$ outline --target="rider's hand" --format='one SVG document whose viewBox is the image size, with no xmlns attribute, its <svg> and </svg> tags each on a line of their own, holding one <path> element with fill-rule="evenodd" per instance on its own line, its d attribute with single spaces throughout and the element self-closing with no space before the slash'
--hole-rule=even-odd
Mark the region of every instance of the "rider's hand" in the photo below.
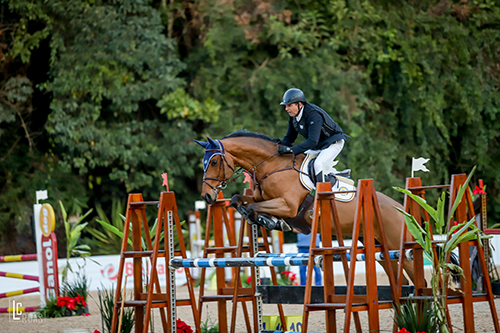
<svg viewBox="0 0 500 333">
<path fill-rule="evenodd" d="M 293 152 L 290 147 L 284 146 L 278 146 L 278 152 L 280 155 L 284 154 L 293 153 Z"/>
</svg>

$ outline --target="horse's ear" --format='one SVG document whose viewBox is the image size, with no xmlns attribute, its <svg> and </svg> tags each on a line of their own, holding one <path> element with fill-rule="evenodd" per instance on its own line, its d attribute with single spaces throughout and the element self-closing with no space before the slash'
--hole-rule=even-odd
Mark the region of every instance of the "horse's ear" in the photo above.
<svg viewBox="0 0 500 333">
<path fill-rule="evenodd" d="M 197 143 L 205 149 L 206 149 L 206 148 L 209 144 L 208 142 L 204 142 L 196 140 L 192 140 Z"/>
<path fill-rule="evenodd" d="M 208 142 L 213 146 L 218 147 L 218 145 L 216 141 L 207 136 Z"/>
</svg>

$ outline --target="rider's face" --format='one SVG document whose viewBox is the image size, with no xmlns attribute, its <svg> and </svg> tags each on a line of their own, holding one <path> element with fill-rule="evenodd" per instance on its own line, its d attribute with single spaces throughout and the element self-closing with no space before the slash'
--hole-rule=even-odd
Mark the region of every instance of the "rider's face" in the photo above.
<svg viewBox="0 0 500 333">
<path fill-rule="evenodd" d="M 285 107 L 285 109 L 289 115 L 289 116 L 294 117 L 296 117 L 299 113 L 301 106 L 302 106 L 300 102 L 299 103 L 295 103 L 287 104 Z"/>
</svg>

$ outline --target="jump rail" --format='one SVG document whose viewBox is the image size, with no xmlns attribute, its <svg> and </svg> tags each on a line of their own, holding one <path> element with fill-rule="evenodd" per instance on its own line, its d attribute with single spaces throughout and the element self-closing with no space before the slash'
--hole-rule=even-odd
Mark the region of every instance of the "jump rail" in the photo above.
<svg viewBox="0 0 500 333">
<path fill-rule="evenodd" d="M 259 258 L 264 257 L 307 257 L 310 255 L 307 253 L 259 253 L 255 256 Z M 390 260 L 399 260 L 400 254 L 400 250 L 391 250 L 393 251 L 388 251 Z M 413 250 L 405 250 L 405 260 L 413 260 Z M 377 261 L 381 261 L 385 260 L 383 252 L 379 252 L 374 254 Z M 365 253 L 361 253 L 356 256 L 356 261 L 365 261 Z M 333 261 L 341 261 L 341 254 L 333 254 Z M 351 260 L 351 256 L 349 252 L 346 253 L 347 260 Z"/>
<path fill-rule="evenodd" d="M 192 267 L 242 267 L 263 267 L 286 266 L 307 266 L 309 259 L 309 254 L 289 253 L 280 254 L 278 253 L 258 253 L 256 257 L 244 258 L 203 258 L 187 259 L 175 258 L 170 261 L 171 268 Z M 399 260 L 399 250 L 389 251 L 390 260 Z M 315 266 L 322 268 L 322 255 L 314 256 L 314 262 Z M 408 249 L 405 253 L 405 260 L 413 260 L 413 251 Z M 375 260 L 380 261 L 385 260 L 383 253 L 375 253 Z M 356 261 L 365 261 L 365 254 L 361 253 L 356 256 Z M 341 261 L 341 254 L 333 254 L 333 261 Z M 346 253 L 347 260 L 351 259 L 350 253 Z"/>
<path fill-rule="evenodd" d="M 20 255 L 14 255 L 0 256 L 0 262 L 13 262 L 26 261 L 30 261 L 37 260 L 38 258 L 37 254 L 24 254 Z"/>
<path fill-rule="evenodd" d="M 30 280 L 39 282 L 39 276 L 27 275 L 28 274 L 13 273 L 0 271 L 0 277 L 17 278 L 17 279 Z"/>
</svg>

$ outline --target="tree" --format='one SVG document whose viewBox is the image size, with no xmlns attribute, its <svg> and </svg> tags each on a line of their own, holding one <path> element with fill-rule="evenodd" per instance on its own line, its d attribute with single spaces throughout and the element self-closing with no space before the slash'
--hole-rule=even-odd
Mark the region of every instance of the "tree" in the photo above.
<svg viewBox="0 0 500 333">
<path fill-rule="evenodd" d="M 185 67 L 178 58 L 175 42 L 164 35 L 159 11 L 147 1 L 87 1 L 81 0 L 44 2 L 40 1 L 11 0 L 8 9 L 18 15 L 8 56 L 27 67 L 45 45 L 50 53 L 48 60 L 48 76 L 36 88 L 50 96 L 50 108 L 46 114 L 48 118 L 40 128 L 47 140 L 48 147 L 42 147 L 41 154 L 47 154 L 51 171 L 57 175 L 58 184 L 50 184 L 57 188 L 64 188 L 65 184 L 60 174 L 71 174 L 73 179 L 70 183 L 80 183 L 71 191 L 62 191 L 61 196 L 71 196 L 78 190 L 77 198 L 64 198 L 78 204 L 70 212 L 79 214 L 89 199 L 85 195 L 109 202 L 113 196 L 125 196 L 126 192 L 137 191 L 156 196 L 161 187 L 161 173 L 168 171 L 171 183 L 178 193 L 193 194 L 197 191 L 184 187 L 184 179 L 193 176 L 196 160 L 189 157 L 197 150 L 190 140 L 195 136 L 193 119 L 213 120 L 217 118 L 218 105 L 209 99 L 196 101 L 182 91 L 184 82 L 178 75 Z M 26 187 L 20 189 L 27 198 L 23 208 L 29 213 L 32 196 L 27 196 Z M 12 196 L 15 187 L 24 180 L 15 179 L 9 191 Z M 48 172 L 38 172 L 37 178 L 47 180 Z M 1 121 L 12 121 L 12 110 Z M 25 89 L 28 100 L 31 92 Z M 9 161 L 9 167 L 13 167 L 15 162 Z M 30 87 L 28 79 L 25 86 Z"/>
<path fill-rule="evenodd" d="M 216 2 L 197 1 L 190 8 L 191 13 L 196 10 L 191 27 L 201 23 L 199 40 L 186 57 L 194 97 L 212 96 L 221 106 L 221 115 L 230 115 L 223 124 L 213 123 L 206 131 L 216 138 L 241 127 L 282 138 L 286 130 L 286 117 L 278 103 L 286 88 L 299 87 L 303 89 L 308 100 L 323 107 L 353 139 L 348 141 L 339 159 L 342 166 L 351 167 L 354 178 L 374 178 L 378 189 L 393 195 L 389 189 L 395 184 L 403 185 L 410 173 L 411 157 L 425 156 L 432 159 L 428 166 L 432 172 L 422 176 L 425 184 L 449 183 L 450 175 L 478 165 L 476 177 L 483 178 L 490 187 L 490 213 L 495 213 L 494 220 L 500 213 L 496 200 L 500 182 L 495 170 L 499 168 L 498 131 L 499 91 L 498 56 L 500 33 L 497 23 L 500 13 L 497 2 L 475 1 L 455 3 L 447 1 L 400 2 L 374 1 L 254 1 Z M 193 39 L 179 38 L 179 42 Z"/>
</svg>

